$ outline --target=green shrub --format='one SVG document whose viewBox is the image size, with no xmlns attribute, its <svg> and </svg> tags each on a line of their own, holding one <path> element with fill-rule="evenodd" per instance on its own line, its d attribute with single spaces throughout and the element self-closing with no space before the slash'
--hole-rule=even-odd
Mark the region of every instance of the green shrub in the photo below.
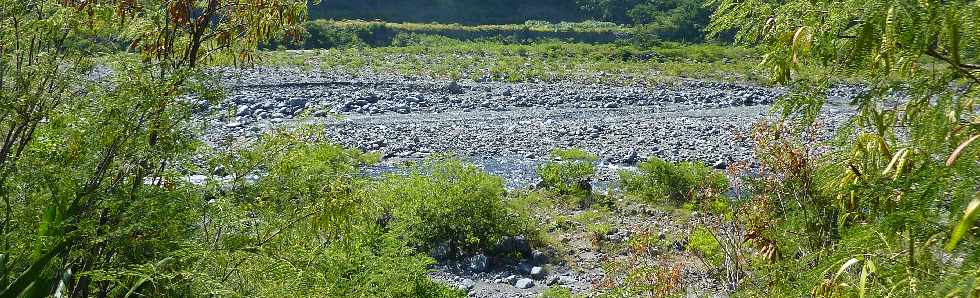
<svg viewBox="0 0 980 298">
<path fill-rule="evenodd" d="M 412 248 L 398 233 L 385 232 L 364 190 L 367 181 L 360 173 L 360 166 L 374 162 L 375 157 L 332 144 L 306 141 L 319 138 L 308 134 L 280 133 L 266 136 L 248 148 L 229 153 L 217 162 L 224 165 L 232 178 L 233 188 L 216 185 L 206 193 L 212 198 L 205 208 L 206 219 L 193 235 L 193 246 L 182 253 L 191 255 L 198 263 L 189 269 L 200 275 L 193 280 L 194 293 L 219 293 L 223 296 L 265 297 L 280 296 L 365 297 L 459 297 L 463 294 L 431 281 L 427 276 L 427 268 L 434 260 Z M 312 128 L 306 132 L 323 132 L 322 128 Z M 261 176 L 252 183 L 246 177 Z"/>
<path fill-rule="evenodd" d="M 468 251 L 476 251 L 493 245 L 502 236 L 515 234 L 519 223 L 514 214 L 504 205 L 503 198 L 505 194 L 504 181 L 456 159 L 429 161 L 409 175 L 403 176 L 391 175 L 377 183 L 375 196 L 380 199 L 383 212 L 392 217 L 389 226 L 391 232 L 404 238 L 412 246 L 426 251 L 439 243 L 448 241 L 452 247 Z"/>
<path fill-rule="evenodd" d="M 682 204 L 690 202 L 699 203 L 709 199 L 715 198 L 728 189 L 728 181 L 725 175 L 710 168 L 699 162 L 685 162 L 673 163 L 656 158 L 651 159 L 638 165 L 638 171 L 623 171 L 619 173 L 622 185 L 628 194 L 649 202 L 660 201 L 665 199 L 676 204 Z"/>
<path fill-rule="evenodd" d="M 570 298 L 585 297 L 581 295 L 576 295 L 572 293 L 570 289 L 562 287 L 553 287 L 546 290 L 541 294 L 540 298 Z"/>
<path fill-rule="evenodd" d="M 719 243 L 712 233 L 704 227 L 697 227 L 688 237 L 688 250 L 700 256 L 704 262 L 708 265 L 717 267 L 721 266 L 724 260 L 724 256 Z"/>
<path fill-rule="evenodd" d="M 391 235 L 374 232 L 357 235 L 332 243 L 326 248 L 325 259 L 319 261 L 321 271 L 326 276 L 325 291 L 316 293 L 325 297 L 465 297 L 462 292 L 435 282 L 428 277 L 428 266 L 434 263 L 432 259 L 415 251 Z M 284 293 L 287 297 L 292 293 Z"/>
<path fill-rule="evenodd" d="M 540 186 L 556 192 L 560 195 L 582 197 L 591 194 L 591 187 L 589 183 L 596 170 L 594 163 L 597 159 L 595 155 L 580 149 L 556 149 L 551 152 L 551 157 L 556 160 L 545 163 L 537 167 L 536 172 L 542 180 Z"/>
</svg>

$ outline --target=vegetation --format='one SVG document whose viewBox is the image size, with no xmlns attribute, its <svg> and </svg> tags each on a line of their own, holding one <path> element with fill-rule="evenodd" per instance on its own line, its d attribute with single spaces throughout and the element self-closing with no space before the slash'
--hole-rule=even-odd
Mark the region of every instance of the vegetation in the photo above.
<svg viewBox="0 0 980 298">
<path fill-rule="evenodd" d="M 556 149 L 551 152 L 551 157 L 553 160 L 540 165 L 536 169 L 537 173 L 542 180 L 540 186 L 553 191 L 557 194 L 563 196 L 583 197 L 591 195 L 591 181 L 595 172 L 595 167 L 594 162 L 598 159 L 595 155 L 580 149 Z"/>
<path fill-rule="evenodd" d="M 381 200 L 381 208 L 387 221 L 386 228 L 407 241 L 410 245 L 427 251 L 442 243 L 448 243 L 450 248 L 472 253 L 491 248 L 502 236 L 517 234 L 520 224 L 517 217 L 505 207 L 503 200 L 505 193 L 503 180 L 479 170 L 458 160 L 451 159 L 445 161 L 429 162 L 407 177 L 390 176 L 382 180 L 375 186 L 377 190 L 372 196 Z"/>
<path fill-rule="evenodd" d="M 309 9 L 313 19 L 356 19 L 373 20 L 378 19 L 395 22 L 408 22 L 427 23 L 431 22 L 450 23 L 460 23 L 469 25 L 484 24 L 507 24 L 522 23 L 529 20 L 542 20 L 554 22 L 565 21 L 580 21 L 586 19 L 573 0 L 542 0 L 534 1 L 512 0 L 483 1 L 465 0 L 442 0 L 438 1 L 426 0 L 324 0 Z"/>
<path fill-rule="evenodd" d="M 569 22 L 553 23 L 538 21 L 528 21 L 522 24 L 468 26 L 456 24 L 420 23 L 394 23 L 374 21 L 345 20 L 341 21 L 327 20 L 307 21 L 304 26 L 306 33 L 301 44 L 280 42 L 270 46 L 294 49 L 317 49 L 359 47 L 381 47 L 403 45 L 402 41 L 407 36 L 420 35 L 440 36 L 462 41 L 481 40 L 526 44 L 536 41 L 552 39 L 589 43 L 609 43 L 628 37 L 630 29 L 616 24 L 591 21 L 573 23 Z"/>
<path fill-rule="evenodd" d="M 638 165 L 636 172 L 630 171 L 620 171 L 620 178 L 623 187 L 627 194 L 648 202 L 668 202 L 678 205 L 689 203 L 711 203 L 729 189 L 728 179 L 725 175 L 714 170 L 699 162 L 687 162 L 673 163 L 654 157 Z"/>
<path fill-rule="evenodd" d="M 762 175 L 752 180 L 753 198 L 742 207 L 745 215 L 740 222 L 749 230 L 745 236 L 758 248 L 751 261 L 759 275 L 745 284 L 771 284 L 768 295 L 859 296 L 976 296 L 980 280 L 976 214 L 980 150 L 975 141 L 980 133 L 976 107 L 980 34 L 977 16 L 980 10 L 975 1 L 932 2 L 846 1 L 841 2 L 775 1 L 718 1 L 711 30 L 716 33 L 735 29 L 739 42 L 760 42 L 766 53 L 764 64 L 772 70 L 774 80 L 799 86 L 799 91 L 777 107 L 782 120 L 762 124 L 754 134 Z M 852 101 L 858 112 L 829 144 L 815 144 L 811 138 L 821 129 L 813 119 L 826 100 L 827 77 L 814 75 L 806 70 L 824 66 L 837 72 L 862 75 L 869 90 Z"/>
<path fill-rule="evenodd" d="M 755 69 L 759 59 L 753 49 L 703 44 L 699 45 L 663 44 L 657 48 L 645 50 L 629 45 L 571 43 L 551 40 L 522 44 L 506 44 L 495 41 L 475 41 L 465 42 L 442 37 L 423 35 L 403 35 L 393 42 L 399 46 L 373 48 L 344 48 L 297 53 L 283 52 L 269 52 L 262 63 L 269 65 L 298 65 L 314 70 L 318 69 L 364 75 L 376 73 L 390 73 L 411 76 L 433 77 L 453 80 L 468 79 L 476 81 L 549 82 L 565 81 L 598 82 L 615 85 L 673 82 L 678 77 L 706 79 L 735 79 L 762 82 L 769 76 Z"/>
<path fill-rule="evenodd" d="M 426 267 L 434 260 L 414 249 L 410 238 L 392 230 L 403 220 L 385 221 L 377 206 L 385 205 L 367 186 L 370 182 L 359 174 L 359 166 L 374 162 L 375 157 L 327 143 L 305 141 L 324 130 L 315 127 L 295 132 L 273 134 L 246 148 L 229 150 L 214 159 L 231 174 L 230 180 L 211 179 L 201 192 L 211 199 L 201 208 L 203 221 L 185 241 L 190 246 L 173 253 L 190 264 L 184 271 L 168 272 L 168 268 L 155 268 L 159 274 L 185 274 L 194 287 L 184 293 L 190 295 L 271 296 L 294 295 L 312 296 L 433 297 L 457 297 L 462 295 L 428 279 Z M 181 285 L 162 282 L 157 287 L 177 287 Z M 252 182 L 248 177 L 262 175 Z"/>
<path fill-rule="evenodd" d="M 179 182 L 178 167 L 195 146 L 186 120 L 191 103 L 181 96 L 207 87 L 199 69 L 217 56 L 230 53 L 240 61 L 247 60 L 258 43 L 299 29 L 295 26 L 305 17 L 305 2 L 285 1 L 216 1 L 137 4 L 131 1 L 72 2 L 54 1 L 0 1 L 0 135 L 4 135 L 0 150 L 0 196 L 3 200 L 3 223 L 0 227 L 0 283 L 7 285 L 1 296 L 43 296 L 55 293 L 77 297 L 93 295 L 181 295 L 194 286 L 182 282 L 191 275 L 177 274 L 195 263 L 178 255 L 199 217 L 203 199 Z M 109 66 L 115 71 L 99 82 L 86 79 L 93 65 L 93 53 L 66 43 L 93 36 L 121 39 L 141 54 L 138 61 L 120 60 Z M 202 12 L 192 18 L 190 10 Z"/>
<path fill-rule="evenodd" d="M 439 1 L 447 6 L 424 13 L 421 1 L 402 1 L 373 13 L 407 21 L 512 22 L 517 25 L 399 24 L 370 21 L 307 21 L 306 1 L 98 1 L 0 0 L 0 286 L 0 297 L 257 296 L 460 297 L 466 294 L 430 280 L 431 252 L 445 246 L 456 255 L 485 252 L 506 236 L 529 235 L 534 244 L 560 249 L 571 240 L 553 234 L 588 237 L 594 250 L 616 259 L 604 263 L 608 296 L 669 296 L 679 290 L 687 264 L 672 258 L 684 253 L 699 258 L 733 293 L 749 296 L 976 296 L 980 291 L 980 180 L 980 123 L 975 102 L 980 95 L 980 8 L 975 1 L 918 2 L 717 0 L 706 4 L 687 1 L 605 0 L 555 1 Z M 404 173 L 371 178 L 360 171 L 379 157 L 325 142 L 321 127 L 271 133 L 250 144 L 200 145 L 190 111 L 221 98 L 221 91 L 205 70 L 210 66 L 253 63 L 257 59 L 324 70 L 518 82 L 565 80 L 642 85 L 672 76 L 761 81 L 762 73 L 797 90 L 775 107 L 780 118 L 759 124 L 752 133 L 758 166 L 733 179 L 698 162 L 670 163 L 655 157 L 620 175 L 623 192 L 643 205 L 689 206 L 706 212 L 688 217 L 698 227 L 673 233 L 637 231 L 617 244 L 619 217 L 630 202 L 615 200 L 619 194 L 593 194 L 589 182 L 595 173 L 595 155 L 576 149 L 553 150 L 552 160 L 537 168 L 543 189 L 508 192 L 502 180 L 454 158 L 428 160 Z M 863 78 L 869 91 L 853 100 L 857 112 L 830 142 L 817 142 L 826 129 L 815 119 L 827 97 L 824 90 L 844 76 Z M 324 1 L 324 6 L 349 9 L 314 9 L 316 15 L 372 18 L 363 7 L 382 7 L 378 1 Z M 717 6 L 709 31 L 721 40 L 730 34 L 750 48 L 674 43 L 702 41 L 706 11 Z M 310 52 L 258 54 L 258 47 L 303 37 Z M 549 23 L 524 20 L 530 8 L 556 8 Z M 634 35 L 629 41 L 593 40 L 625 32 Z M 609 204 L 567 204 L 568 198 L 602 200 Z M 570 291 L 551 289 L 545 297 L 574 297 Z M 477 13 L 455 15 L 460 5 L 472 5 Z M 589 17 L 621 23 L 575 22 Z M 745 197 L 724 197 L 732 187 Z M 752 71 L 760 60 L 767 71 Z M 642 208 L 629 216 L 648 216 Z"/>
</svg>

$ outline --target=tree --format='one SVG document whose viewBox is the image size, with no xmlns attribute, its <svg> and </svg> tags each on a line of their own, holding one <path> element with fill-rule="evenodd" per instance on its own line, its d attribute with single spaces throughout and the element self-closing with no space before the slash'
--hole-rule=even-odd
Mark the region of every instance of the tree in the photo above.
<svg viewBox="0 0 980 298">
<path fill-rule="evenodd" d="M 201 74 L 202 67 L 223 56 L 248 63 L 260 42 L 285 34 L 295 34 L 305 16 L 306 2 L 293 0 L 251 1 L 208 0 L 140 1 L 95 1 L 1 0 L 0 5 L 0 149 L 0 195 L 4 203 L 0 277 L 7 286 L 2 295 L 46 295 L 55 291 L 75 297 L 143 292 L 152 281 L 130 274 L 133 267 L 142 264 L 162 265 L 180 244 L 176 239 L 196 220 L 192 207 L 200 201 L 192 194 L 172 190 L 178 161 L 194 147 L 187 118 L 193 103 L 186 95 L 193 91 L 203 91 L 206 80 Z M 73 43 L 94 38 L 121 42 L 140 55 L 138 60 L 127 59 L 126 55 L 107 57 Z M 107 72 L 93 68 L 96 64 L 113 69 Z"/>
<path fill-rule="evenodd" d="M 797 92 L 776 106 L 784 120 L 776 123 L 763 138 L 767 148 L 787 148 L 764 157 L 785 166 L 778 181 L 794 182 L 795 190 L 788 190 L 789 183 L 767 188 L 773 195 L 759 194 L 754 201 L 756 208 L 776 210 L 749 226 L 756 241 L 805 258 L 774 265 L 787 270 L 778 284 L 797 282 L 796 289 L 815 295 L 864 294 L 913 296 L 946 293 L 957 295 L 976 295 L 978 244 L 975 223 L 978 195 L 980 118 L 974 105 L 978 97 L 980 29 L 980 5 L 975 1 L 820 1 L 718 0 L 709 30 L 715 34 L 735 29 L 738 42 L 760 45 L 766 53 L 764 63 L 772 72 L 774 81 L 798 86 Z M 812 127 L 827 99 L 829 87 L 842 75 L 862 78 L 867 91 L 852 100 L 857 112 L 838 132 L 828 154 L 809 156 L 806 142 L 788 137 Z M 798 236 L 818 239 L 805 246 L 790 241 Z M 952 262 L 949 253 L 964 258 L 965 262 Z M 825 218 L 812 221 L 796 219 L 816 216 Z M 861 272 L 851 278 L 846 271 Z"/>
</svg>

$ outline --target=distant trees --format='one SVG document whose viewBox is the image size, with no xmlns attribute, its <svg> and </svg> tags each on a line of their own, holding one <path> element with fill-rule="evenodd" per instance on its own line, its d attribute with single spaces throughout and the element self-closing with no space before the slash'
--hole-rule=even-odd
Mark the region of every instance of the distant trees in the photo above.
<svg viewBox="0 0 980 298">
<path fill-rule="evenodd" d="M 390 1 L 368 0 L 364 1 L 346 0 L 323 0 L 320 4 L 309 8 L 312 19 L 356 19 L 371 20 L 378 19 L 390 22 L 448 23 L 475 24 L 517 24 L 532 20 L 540 20 L 552 22 L 570 21 L 575 22 L 588 19 L 636 25 L 644 44 L 661 40 L 699 42 L 704 40 L 703 30 L 706 26 L 712 10 L 701 0 L 539 0 L 535 1 L 513 0 L 486 1 L 466 0 L 394 0 Z"/>
<path fill-rule="evenodd" d="M 712 10 L 701 0 L 577 0 L 578 5 L 588 16 L 596 19 L 621 23 L 631 23 L 637 27 L 635 40 L 642 44 L 648 45 L 662 40 L 696 42 L 700 42 L 705 39 L 704 28 L 706 29 Z"/>
<path fill-rule="evenodd" d="M 368 20 L 379 19 L 391 22 L 447 23 L 476 24 L 502 24 L 523 23 L 529 20 L 541 20 L 554 22 L 565 21 L 580 21 L 588 17 L 578 9 L 574 0 L 501 0 L 489 1 L 467 0 L 322 0 L 319 5 L 310 6 L 310 14 L 312 19 L 359 19 Z"/>
</svg>

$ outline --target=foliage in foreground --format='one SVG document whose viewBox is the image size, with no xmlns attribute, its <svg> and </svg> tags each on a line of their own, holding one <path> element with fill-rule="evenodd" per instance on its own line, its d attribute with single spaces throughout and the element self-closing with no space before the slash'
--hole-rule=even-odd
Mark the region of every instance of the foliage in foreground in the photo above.
<svg viewBox="0 0 980 298">
<path fill-rule="evenodd" d="M 312 134 L 270 136 L 246 149 L 225 148 L 213 155 L 197 143 L 190 112 L 214 97 L 213 80 L 202 73 L 204 67 L 220 59 L 248 63 L 259 43 L 295 30 L 305 16 L 305 1 L 215 1 L 118 2 L 0 1 L 0 169 L 0 192 L 3 220 L 0 229 L 0 297 L 237 296 L 457 297 L 462 294 L 429 280 L 426 267 L 434 261 L 413 248 L 401 235 L 385 231 L 365 190 L 359 167 L 372 161 L 372 156 L 315 141 L 323 136 Z M 107 59 L 96 67 L 97 55 L 76 40 L 97 37 L 125 41 L 140 59 Z"/>
<path fill-rule="evenodd" d="M 460 294 L 428 279 L 426 267 L 435 261 L 412 247 L 399 230 L 388 229 L 380 214 L 373 208 L 378 198 L 366 191 L 369 181 L 360 174 L 359 166 L 373 161 L 373 157 L 335 145 L 308 141 L 309 134 L 276 134 L 268 136 L 251 148 L 233 151 L 224 158 L 235 182 L 232 191 L 221 181 L 213 181 L 209 192 L 213 198 L 206 207 L 204 221 L 190 241 L 194 246 L 193 257 L 198 259 L 201 267 L 191 269 L 202 273 L 190 281 L 200 287 L 191 293 L 216 292 L 223 295 L 244 296 L 284 296 L 456 297 Z M 246 181 L 245 176 L 254 175 L 257 168 L 268 171 L 255 181 Z"/>
<path fill-rule="evenodd" d="M 0 228 L 0 284 L 6 285 L 0 296 L 56 294 L 75 297 L 155 294 L 158 289 L 144 273 L 156 267 L 183 270 L 188 264 L 171 254 L 180 249 L 200 214 L 201 197 L 180 185 L 179 167 L 194 149 L 193 129 L 187 120 L 194 103 L 183 95 L 204 89 L 207 79 L 200 75 L 199 68 L 218 56 L 232 52 L 237 61 L 248 61 L 258 43 L 294 30 L 305 17 L 305 1 L 175 1 L 138 3 L 134 1 L 24 1 L 4 0 L 0 2 L 0 136 L 0 196 L 3 200 L 3 222 Z M 101 67 L 114 69 L 112 73 L 92 72 L 94 55 L 88 48 L 80 48 L 77 40 L 95 37 L 123 41 L 141 57 L 138 61 L 113 61 Z M 190 10 L 202 12 L 192 18 Z"/>
<path fill-rule="evenodd" d="M 783 119 L 761 125 L 754 134 L 761 173 L 751 181 L 754 197 L 741 207 L 748 240 L 757 247 L 750 263 L 760 274 L 745 285 L 770 284 L 768 292 L 792 296 L 975 296 L 980 290 L 980 243 L 975 214 L 979 199 L 980 118 L 974 102 L 980 97 L 980 55 L 980 8 L 975 1 L 799 1 L 777 2 L 761 0 L 741 1 L 719 0 L 712 25 L 714 33 L 736 30 L 738 41 L 761 44 L 767 53 L 764 64 L 771 69 L 775 80 L 803 87 L 776 107 Z M 830 142 L 821 143 L 817 140 L 824 128 L 815 119 L 827 99 L 828 78 L 805 75 L 814 67 L 828 67 L 837 72 L 866 77 L 867 92 L 851 100 L 857 111 Z"/>
</svg>

